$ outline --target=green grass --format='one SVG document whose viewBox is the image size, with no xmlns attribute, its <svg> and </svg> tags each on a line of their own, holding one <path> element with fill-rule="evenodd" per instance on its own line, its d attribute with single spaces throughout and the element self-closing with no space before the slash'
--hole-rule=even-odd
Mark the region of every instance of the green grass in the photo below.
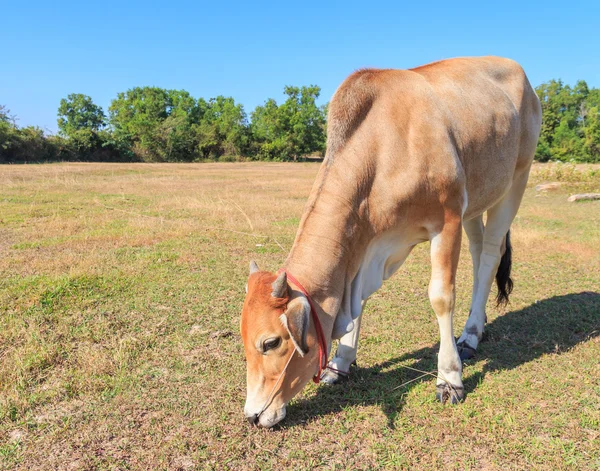
<svg viewBox="0 0 600 471">
<path fill-rule="evenodd" d="M 477 355 L 463 370 L 467 399 L 458 407 L 435 403 L 434 380 L 427 377 L 397 388 L 420 374 L 404 367 L 433 371 L 436 367 L 438 330 L 426 293 L 429 276 L 428 246 L 418 246 L 404 266 L 371 298 L 365 314 L 357 367 L 348 383 L 330 388 L 311 384 L 288 406 L 288 418 L 272 431 L 250 428 L 241 413 L 245 397 L 245 362 L 238 328 L 249 259 L 256 259 L 261 267 L 275 271 L 287 256 L 318 164 L 62 164 L 0 167 L 0 469 L 436 469 L 600 470 L 600 202 L 568 203 L 566 197 L 575 192 L 600 190 L 598 166 L 536 165 L 520 212 L 513 226 L 515 292 L 507 309 L 496 309 L 490 301 L 485 339 Z M 461 332 L 470 304 L 471 267 L 465 240 L 459 271 L 455 333 Z M 561 181 L 559 190 L 536 194 L 535 183 Z"/>
</svg>

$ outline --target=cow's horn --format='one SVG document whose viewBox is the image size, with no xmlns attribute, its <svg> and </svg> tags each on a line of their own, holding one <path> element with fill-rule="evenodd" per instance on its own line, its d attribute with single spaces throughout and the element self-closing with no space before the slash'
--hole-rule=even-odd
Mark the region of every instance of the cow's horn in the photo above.
<svg viewBox="0 0 600 471">
<path fill-rule="evenodd" d="M 250 275 L 252 275 L 254 273 L 259 271 L 259 270 L 258 266 L 254 260 L 253 259 L 250 263 Z"/>
<path fill-rule="evenodd" d="M 282 272 L 272 284 L 272 296 L 276 298 L 281 298 L 286 296 L 287 290 L 287 277 L 286 272 Z"/>
</svg>

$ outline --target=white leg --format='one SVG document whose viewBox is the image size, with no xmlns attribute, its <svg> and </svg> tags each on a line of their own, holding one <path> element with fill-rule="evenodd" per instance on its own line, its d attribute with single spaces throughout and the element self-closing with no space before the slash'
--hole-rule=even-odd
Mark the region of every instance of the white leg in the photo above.
<svg viewBox="0 0 600 471">
<path fill-rule="evenodd" d="M 486 320 L 486 305 L 497 270 L 503 253 L 505 238 L 520 205 L 527 181 L 528 172 L 526 172 L 515 180 L 508 194 L 497 204 L 488 211 L 488 216 L 483 236 L 483 241 L 477 274 L 477 285 L 473 296 L 470 315 L 461 336 L 458 341 L 462 359 L 467 359 L 472 357 L 482 337 Z"/>
<path fill-rule="evenodd" d="M 462 367 L 453 332 L 453 318 L 455 299 L 455 281 L 460 249 L 462 232 L 460 216 L 458 216 L 452 221 L 447 220 L 442 231 L 431 239 L 431 252 L 432 274 L 429 286 L 429 298 L 438 320 L 440 332 L 440 346 L 438 358 L 438 372 L 436 386 L 436 396 L 442 403 L 449 399 L 453 404 L 462 400 L 464 396 L 462 380 Z"/>
<path fill-rule="evenodd" d="M 469 248 L 472 259 L 473 267 L 473 276 L 472 299 L 474 299 L 477 290 L 478 280 L 478 274 L 480 263 L 480 261 L 483 245 L 484 227 L 482 214 L 468 221 L 463 221 L 463 225 L 469 241 Z"/>
<path fill-rule="evenodd" d="M 339 344 L 334 357 L 327 365 L 333 369 L 326 370 L 321 382 L 328 384 L 334 384 L 344 377 L 344 373 L 348 373 L 352 364 L 356 362 L 362 314 L 354 321 L 354 327 L 352 331 L 341 337 Z M 364 312 L 366 301 L 363 301 L 362 312 Z"/>
</svg>

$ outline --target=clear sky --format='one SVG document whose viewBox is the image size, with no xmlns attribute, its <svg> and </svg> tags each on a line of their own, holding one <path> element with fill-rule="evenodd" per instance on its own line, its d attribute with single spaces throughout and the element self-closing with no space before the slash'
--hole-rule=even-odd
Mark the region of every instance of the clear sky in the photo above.
<svg viewBox="0 0 600 471">
<path fill-rule="evenodd" d="M 590 86 L 600 87 L 600 1 L 481 1 L 475 2 L 443 1 L 339 2 L 335 1 L 269 2 L 247 1 L 82 1 L 0 1 L 0 26 L 3 46 L 0 53 L 0 103 L 5 105 L 19 118 L 18 125 L 37 125 L 50 131 L 56 131 L 56 112 L 60 99 L 71 93 L 85 93 L 106 110 L 117 93 L 133 87 L 146 85 L 188 90 L 194 97 L 232 96 L 244 105 L 248 113 L 270 96 L 280 101 L 284 85 L 319 85 L 322 89 L 322 103 L 328 101 L 338 84 L 355 69 L 365 66 L 407 68 L 447 57 L 490 54 L 510 57 L 522 63 L 534 86 L 552 78 L 561 78 L 569 84 L 584 78 Z"/>
</svg>

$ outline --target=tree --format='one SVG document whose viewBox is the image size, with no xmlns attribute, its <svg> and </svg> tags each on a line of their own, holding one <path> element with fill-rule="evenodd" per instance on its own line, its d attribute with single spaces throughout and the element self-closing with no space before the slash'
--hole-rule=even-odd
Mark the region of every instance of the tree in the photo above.
<svg viewBox="0 0 600 471">
<path fill-rule="evenodd" d="M 287 160 L 290 154 L 290 150 L 287 144 L 285 123 L 282 121 L 279 107 L 274 99 L 268 99 L 263 106 L 257 106 L 251 115 L 251 119 L 250 132 L 252 137 L 251 141 L 252 153 L 260 160 Z"/>
<path fill-rule="evenodd" d="M 286 86 L 284 92 L 288 97 L 284 103 L 280 106 L 272 99 L 267 100 L 263 106 L 258 106 L 252 114 L 251 131 L 255 150 L 259 158 L 270 160 L 296 160 L 298 157 L 315 153 L 324 153 L 325 139 L 326 107 L 319 108 L 316 103 L 320 93 L 320 88 L 316 86 L 304 87 L 296 87 Z"/>
<path fill-rule="evenodd" d="M 590 89 L 585 81 L 578 81 L 573 88 L 558 80 L 552 80 L 535 88 L 541 102 L 543 115 L 542 130 L 536 153 L 536 159 L 542 161 L 553 159 L 568 161 L 588 161 L 595 158 L 595 123 L 596 117 L 591 110 L 600 105 L 600 93 L 598 89 Z"/>
<path fill-rule="evenodd" d="M 11 161 L 12 154 L 17 140 L 17 130 L 14 117 L 10 115 L 10 111 L 3 105 L 0 105 L 0 162 Z"/>
<path fill-rule="evenodd" d="M 587 117 L 584 129 L 584 140 L 583 147 L 588 157 L 587 161 L 594 162 L 600 162 L 600 107 L 595 106 L 588 109 Z"/>
<path fill-rule="evenodd" d="M 316 152 L 323 153 L 325 144 L 325 134 L 324 129 L 325 121 L 325 117 L 321 109 L 317 108 L 316 101 L 320 94 L 320 87 L 312 85 L 308 87 L 296 87 L 286 86 L 284 90 L 288 98 L 280 108 L 289 131 L 289 138 L 291 142 L 291 152 L 294 160 L 303 155 L 308 155 Z"/>
<path fill-rule="evenodd" d="M 99 151 L 104 147 L 109 136 L 101 131 L 106 125 L 106 117 L 101 107 L 95 105 L 90 97 L 82 94 L 71 94 L 66 98 L 61 100 L 58 110 L 58 120 L 59 134 L 68 139 L 68 144 L 77 155 L 79 160 L 94 160 L 93 155 Z"/>
<path fill-rule="evenodd" d="M 156 87 L 136 87 L 118 95 L 109 108 L 110 116 L 110 123 L 113 128 L 114 142 L 122 152 L 128 152 L 145 161 L 191 160 L 193 156 L 193 139 L 192 126 L 197 123 L 200 117 L 200 110 L 197 102 L 188 92 L 181 90 L 167 90 Z"/>
<path fill-rule="evenodd" d="M 58 125 L 60 133 L 66 136 L 70 136 L 81 130 L 88 130 L 97 132 L 105 126 L 105 115 L 101 107 L 95 105 L 90 97 L 82 94 L 70 94 L 66 99 L 62 98 L 58 111 Z"/>
<path fill-rule="evenodd" d="M 583 142 L 579 136 L 577 130 L 573 127 L 570 126 L 568 119 L 562 119 L 559 125 L 556 129 L 553 135 L 552 145 L 550 151 L 553 157 L 559 160 L 565 161 L 577 159 L 582 153 L 583 149 Z"/>
<path fill-rule="evenodd" d="M 10 146 L 10 142 L 12 135 L 12 128 L 9 116 L 9 111 L 4 105 L 0 105 L 0 156 L 5 153 Z"/>
<path fill-rule="evenodd" d="M 208 101 L 200 100 L 199 105 L 201 117 L 200 123 L 196 126 L 197 150 L 203 158 L 216 158 L 226 155 L 237 156 L 242 155 L 246 152 L 249 140 L 248 123 L 247 116 L 242 105 L 236 103 L 232 97 L 219 96 Z"/>
</svg>

